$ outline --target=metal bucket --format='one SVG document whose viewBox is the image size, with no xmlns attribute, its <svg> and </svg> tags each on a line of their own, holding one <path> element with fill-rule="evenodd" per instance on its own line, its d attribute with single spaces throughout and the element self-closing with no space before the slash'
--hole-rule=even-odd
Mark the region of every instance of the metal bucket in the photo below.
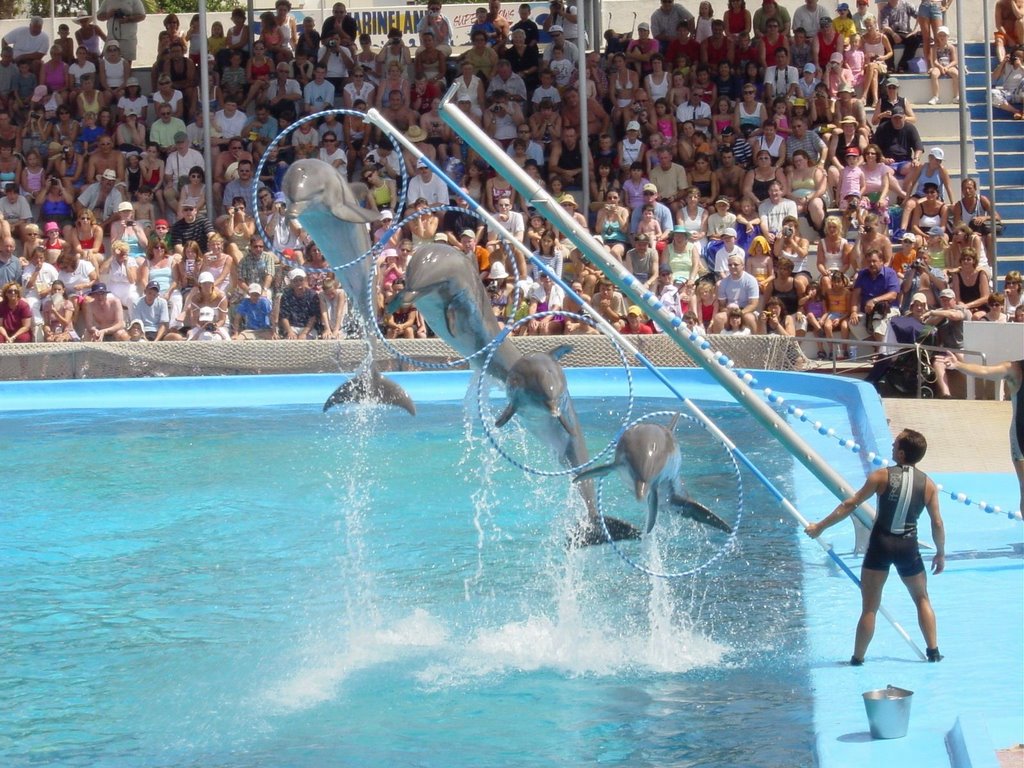
<svg viewBox="0 0 1024 768">
<path fill-rule="evenodd" d="M 908 729 L 911 705 L 912 691 L 890 685 L 885 688 L 863 693 L 864 703 L 872 737 L 876 739 L 892 739 L 905 737 Z"/>
</svg>

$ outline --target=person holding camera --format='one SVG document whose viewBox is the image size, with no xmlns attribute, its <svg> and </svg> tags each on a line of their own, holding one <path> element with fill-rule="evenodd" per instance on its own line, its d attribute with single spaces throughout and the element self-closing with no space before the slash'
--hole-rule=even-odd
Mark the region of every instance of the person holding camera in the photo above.
<svg viewBox="0 0 1024 768">
<path fill-rule="evenodd" d="M 353 54 L 350 49 L 342 44 L 339 32 L 335 30 L 328 33 L 322 37 L 316 65 L 325 67 L 325 79 L 334 86 L 335 95 L 343 91 L 346 79 L 354 66 Z"/>
<path fill-rule="evenodd" d="M 522 111 L 518 103 L 510 100 L 507 93 L 502 90 L 496 90 L 493 95 L 493 102 L 484 114 L 483 119 L 483 126 L 486 132 L 506 150 L 510 144 L 516 137 L 517 127 L 524 122 Z"/>
<path fill-rule="evenodd" d="M 435 43 L 446 56 L 450 55 L 453 39 L 451 25 L 447 18 L 442 12 L 441 3 L 436 0 L 429 2 L 427 12 L 421 19 L 416 29 L 422 40 L 425 33 L 432 33 Z"/>
</svg>

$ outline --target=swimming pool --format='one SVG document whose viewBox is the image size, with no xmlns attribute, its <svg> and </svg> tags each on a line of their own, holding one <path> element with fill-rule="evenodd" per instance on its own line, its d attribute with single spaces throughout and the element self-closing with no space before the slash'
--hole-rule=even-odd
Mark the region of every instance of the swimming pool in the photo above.
<svg viewBox="0 0 1024 768">
<path fill-rule="evenodd" d="M 67 765 L 510 765 L 550 764 L 791 766 L 808 762 L 814 741 L 796 532 L 764 491 L 745 478 L 746 513 L 734 548 L 702 576 L 672 583 L 632 572 L 607 546 L 568 556 L 562 546 L 574 499 L 564 479 L 532 479 L 500 460 L 464 419 L 462 374 L 419 375 L 413 393 L 424 412 L 414 419 L 401 412 L 348 410 L 323 416 L 317 405 L 336 383 L 329 377 L 83 383 L 73 404 L 88 410 L 34 411 L 33 400 L 5 397 L 7 434 L 22 435 L 17 448 L 23 471 L 5 487 L 9 510 L 0 551 L 8 575 L 0 589 L 9 641 L 0 675 L 0 756 L 5 765 L 45 762 Z M 715 508 L 735 506 L 736 489 L 720 449 L 697 429 L 685 450 L 692 494 Z M 788 486 L 793 462 L 736 407 L 711 404 L 714 419 L 776 481 Z M 690 564 L 714 553 L 723 540 L 673 520 L 658 552 L 673 563 Z M 582 398 L 578 404 L 594 449 L 609 441 L 621 418 L 621 401 Z M 618 375 L 570 371 L 574 394 L 615 393 Z M 68 406 L 62 383 L 34 386 L 34 402 Z M 695 398 L 718 399 L 698 371 L 681 373 Z M 629 502 L 611 481 L 605 494 L 625 518 Z M 637 412 L 675 405 L 665 400 L 643 399 Z M 650 399 L 658 389 L 642 376 L 636 391 Z"/>
</svg>

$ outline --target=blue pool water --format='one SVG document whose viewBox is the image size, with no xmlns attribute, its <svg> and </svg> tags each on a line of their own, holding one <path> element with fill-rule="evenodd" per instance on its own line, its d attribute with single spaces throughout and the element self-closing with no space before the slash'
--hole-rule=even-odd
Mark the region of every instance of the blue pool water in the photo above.
<svg viewBox="0 0 1024 768">
<path fill-rule="evenodd" d="M 728 545 L 727 554 L 696 578 L 668 582 L 631 571 L 607 546 L 568 555 L 562 542 L 579 506 L 565 479 L 533 479 L 504 463 L 467 423 L 461 403 L 424 406 L 415 420 L 400 412 L 347 410 L 324 417 L 316 407 L 24 413 L 5 416 L 6 432 L 18 436 L 19 471 L 6 479 L 1 561 L 0 764 L 203 766 L 437 765 L 790 766 L 808 763 L 813 741 L 796 532 L 761 487 L 745 482 L 745 512 L 735 542 L 688 522 L 662 516 L 656 541 L 623 545 L 644 563 L 692 568 Z M 738 488 L 722 451 L 699 427 L 681 427 L 690 493 L 735 521 Z M 769 475 L 786 486 L 793 462 L 736 407 L 712 407 L 712 416 Z M 593 448 L 604 446 L 620 422 L 622 402 L 587 400 L 578 403 Z M 612 480 L 604 490 L 612 513 L 639 523 L 645 512 Z M 555 464 L 513 434 L 507 445 L 540 464 Z M 643 400 L 637 413 L 671 407 L 665 400 Z"/>
</svg>

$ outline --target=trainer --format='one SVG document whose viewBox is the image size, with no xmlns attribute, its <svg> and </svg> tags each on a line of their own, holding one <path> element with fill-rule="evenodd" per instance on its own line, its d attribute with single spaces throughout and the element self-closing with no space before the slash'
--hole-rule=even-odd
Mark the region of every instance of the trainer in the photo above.
<svg viewBox="0 0 1024 768">
<path fill-rule="evenodd" d="M 872 471 L 861 489 L 838 505 L 834 511 L 821 521 L 807 526 L 804 532 L 816 539 L 823 531 L 848 517 L 873 494 L 878 495 L 877 510 L 861 572 L 862 612 L 857 626 L 854 651 L 849 663 L 854 666 L 862 665 L 875 628 L 876 615 L 880 605 L 882 591 L 891 566 L 895 565 L 917 608 L 919 626 L 925 639 L 927 660 L 936 663 L 943 658 L 938 649 L 936 620 L 927 591 L 927 575 L 920 553 L 917 536 L 917 521 L 922 510 L 927 508 L 935 547 L 931 570 L 937 575 L 944 570 L 945 532 L 940 513 L 938 491 L 933 481 L 916 467 L 926 454 L 927 444 L 923 434 L 906 428 L 894 440 L 892 456 L 897 465 Z"/>
</svg>

